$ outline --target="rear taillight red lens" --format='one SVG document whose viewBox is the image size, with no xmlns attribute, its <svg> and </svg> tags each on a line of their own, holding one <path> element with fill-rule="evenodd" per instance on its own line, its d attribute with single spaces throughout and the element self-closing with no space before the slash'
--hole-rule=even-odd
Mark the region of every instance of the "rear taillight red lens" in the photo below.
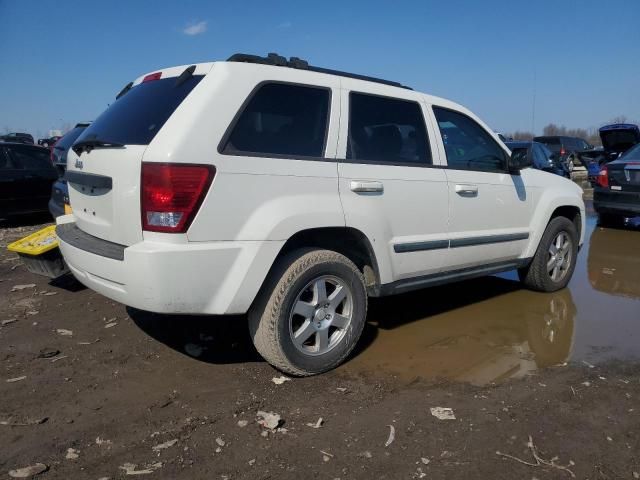
<svg viewBox="0 0 640 480">
<path fill-rule="evenodd" d="M 143 230 L 161 232 L 182 233 L 186 232 L 197 212 L 210 186 L 215 174 L 215 167 L 206 165 L 153 163 L 143 162 L 141 180 L 141 202 Z"/>
<path fill-rule="evenodd" d="M 602 166 L 600 171 L 599 174 L 596 179 L 596 183 L 601 187 L 605 188 L 609 188 L 608 168 L 605 164 L 604 166 Z"/>
<path fill-rule="evenodd" d="M 560 151 L 560 156 L 564 156 L 566 153 L 565 149 L 564 148 L 563 146 Z"/>
</svg>

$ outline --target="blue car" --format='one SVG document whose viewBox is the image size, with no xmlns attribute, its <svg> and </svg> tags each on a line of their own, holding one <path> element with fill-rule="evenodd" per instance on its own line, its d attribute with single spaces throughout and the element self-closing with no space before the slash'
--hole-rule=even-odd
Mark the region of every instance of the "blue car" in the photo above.
<svg viewBox="0 0 640 480">
<path fill-rule="evenodd" d="M 80 135 L 91 123 L 79 123 L 56 142 L 51 151 L 51 160 L 58 172 L 59 177 L 52 187 L 51 196 L 48 207 L 50 212 L 54 218 L 65 214 L 65 205 L 69 205 L 68 188 L 67 183 L 64 177 L 66 171 L 67 159 L 67 153 L 75 141 Z"/>
<path fill-rule="evenodd" d="M 533 167 L 537 169 L 545 171 L 568 178 L 570 178 L 570 173 L 565 164 L 561 162 L 559 158 L 547 147 L 541 143 L 529 141 L 509 141 L 504 144 L 511 150 L 513 157 L 524 156 L 528 156 L 531 158 Z"/>
</svg>

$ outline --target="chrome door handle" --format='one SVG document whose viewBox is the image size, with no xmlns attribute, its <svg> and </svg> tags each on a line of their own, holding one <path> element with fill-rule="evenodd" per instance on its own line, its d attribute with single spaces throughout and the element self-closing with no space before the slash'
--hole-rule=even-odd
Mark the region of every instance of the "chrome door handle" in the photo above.
<svg viewBox="0 0 640 480">
<path fill-rule="evenodd" d="M 477 185 L 461 184 L 456 184 L 455 187 L 455 192 L 460 195 L 463 196 L 477 196 L 478 194 L 478 189 Z"/>
<path fill-rule="evenodd" d="M 351 191 L 358 193 L 379 193 L 383 192 L 383 185 L 381 182 L 373 181 L 350 181 L 350 187 Z"/>
</svg>

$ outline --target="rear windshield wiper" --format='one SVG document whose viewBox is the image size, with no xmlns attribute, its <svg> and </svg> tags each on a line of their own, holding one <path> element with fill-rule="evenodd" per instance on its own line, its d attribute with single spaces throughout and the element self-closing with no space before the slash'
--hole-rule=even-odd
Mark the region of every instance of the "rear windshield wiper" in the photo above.
<svg viewBox="0 0 640 480">
<path fill-rule="evenodd" d="M 72 148 L 76 154 L 81 155 L 81 153 L 85 151 L 88 153 L 95 148 L 115 148 L 124 147 L 124 144 L 96 139 L 89 139 L 74 143 Z"/>
</svg>

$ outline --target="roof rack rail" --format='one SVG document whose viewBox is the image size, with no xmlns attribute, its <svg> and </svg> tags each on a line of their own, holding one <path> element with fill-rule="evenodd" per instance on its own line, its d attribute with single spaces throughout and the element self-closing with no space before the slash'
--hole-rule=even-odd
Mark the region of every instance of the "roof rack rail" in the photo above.
<svg viewBox="0 0 640 480">
<path fill-rule="evenodd" d="M 250 54 L 236 53 L 228 58 L 227 61 L 232 62 L 251 63 L 292 68 L 311 71 L 314 72 L 334 75 L 378 83 L 401 88 L 412 90 L 410 87 L 401 84 L 401 83 L 368 76 L 319 67 L 312 66 L 305 60 L 296 57 L 292 57 L 288 60 L 283 56 L 274 53 L 270 53 L 265 57 Z"/>
</svg>

